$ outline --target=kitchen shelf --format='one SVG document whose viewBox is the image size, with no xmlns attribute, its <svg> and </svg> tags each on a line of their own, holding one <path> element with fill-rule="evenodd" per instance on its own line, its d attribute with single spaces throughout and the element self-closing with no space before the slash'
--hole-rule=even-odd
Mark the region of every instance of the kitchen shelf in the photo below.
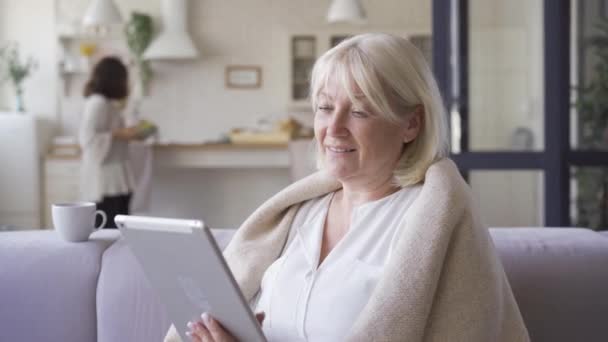
<svg viewBox="0 0 608 342">
<path fill-rule="evenodd" d="M 292 74 L 291 82 L 292 96 L 291 101 L 298 101 L 307 99 L 310 84 L 309 83 L 309 77 L 316 59 L 316 37 L 309 35 L 298 35 L 291 38 L 291 60 Z"/>
</svg>

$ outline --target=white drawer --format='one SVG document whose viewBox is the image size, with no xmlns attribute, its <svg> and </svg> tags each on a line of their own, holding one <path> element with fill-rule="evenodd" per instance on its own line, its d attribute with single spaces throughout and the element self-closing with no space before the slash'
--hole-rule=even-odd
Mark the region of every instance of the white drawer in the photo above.
<svg viewBox="0 0 608 342">
<path fill-rule="evenodd" d="M 77 160 L 47 160 L 45 163 L 45 167 L 44 171 L 46 178 L 61 177 L 65 177 L 69 178 L 74 177 L 78 177 L 80 170 L 80 162 Z"/>
</svg>

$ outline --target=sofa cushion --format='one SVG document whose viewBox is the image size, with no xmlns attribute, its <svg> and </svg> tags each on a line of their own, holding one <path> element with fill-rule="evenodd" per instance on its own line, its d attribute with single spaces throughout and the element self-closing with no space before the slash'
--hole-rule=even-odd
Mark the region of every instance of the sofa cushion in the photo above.
<svg viewBox="0 0 608 342">
<path fill-rule="evenodd" d="M 67 342 L 96 341 L 95 293 L 102 253 L 116 238 L 116 232 L 97 234 L 88 241 L 75 243 L 62 240 L 54 231 L 38 231 L 5 232 L 0 234 L 0 341 L 46 341 Z"/>
<path fill-rule="evenodd" d="M 606 321 L 608 314 L 608 239 L 597 233 L 587 229 L 565 228 L 552 229 L 546 228 L 497 228 L 490 231 L 506 272 L 532 341 L 608 341 L 608 325 Z"/>
</svg>

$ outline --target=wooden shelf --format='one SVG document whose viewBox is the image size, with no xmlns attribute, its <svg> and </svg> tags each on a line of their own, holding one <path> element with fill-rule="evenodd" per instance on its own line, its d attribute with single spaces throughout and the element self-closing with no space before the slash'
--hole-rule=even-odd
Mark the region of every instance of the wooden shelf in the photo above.
<svg viewBox="0 0 608 342">
<path fill-rule="evenodd" d="M 154 150 L 154 164 L 161 167 L 182 168 L 289 168 L 290 164 L 287 144 L 241 144 L 219 143 L 172 143 L 170 144 L 155 144 L 151 145 Z M 49 153 L 44 158 L 48 160 L 79 160 L 81 155 Z"/>
<path fill-rule="evenodd" d="M 224 144 L 174 144 L 154 145 L 155 157 L 155 165 L 162 167 L 185 168 L 289 168 L 290 164 L 289 156 L 287 148 L 287 144 Z"/>
</svg>

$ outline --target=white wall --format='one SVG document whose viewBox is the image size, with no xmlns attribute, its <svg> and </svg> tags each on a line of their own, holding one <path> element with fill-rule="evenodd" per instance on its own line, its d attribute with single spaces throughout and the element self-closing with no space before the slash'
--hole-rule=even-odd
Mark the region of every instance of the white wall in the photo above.
<svg viewBox="0 0 608 342">
<path fill-rule="evenodd" d="M 216 228 L 236 228 L 264 201 L 279 191 L 290 183 L 289 172 L 281 169 L 243 169 L 219 170 L 207 169 L 203 170 L 187 169 L 167 169 L 157 168 L 154 175 L 155 185 L 151 190 L 150 207 L 149 212 L 157 216 L 170 217 L 203 219 L 207 225 Z"/>
<path fill-rule="evenodd" d="M 345 25 L 329 26 L 324 19 L 330 0 L 253 0 L 249 1 L 191 0 L 189 13 L 191 33 L 202 57 L 192 61 L 154 63 L 155 76 L 150 93 L 141 104 L 141 114 L 160 123 L 162 137 L 167 140 L 193 142 L 215 138 L 234 127 L 255 122 L 258 117 L 269 115 L 284 115 L 290 103 L 289 33 L 293 32 L 302 33 L 343 33 L 380 30 L 397 30 L 405 32 L 430 32 L 430 2 L 425 0 L 409 1 L 394 0 L 364 1 L 369 17 L 368 24 L 362 27 Z M 59 124 L 64 133 L 74 133 L 82 106 L 81 91 L 86 75 L 71 77 L 67 96 L 58 101 L 64 83 L 59 80 L 56 56 L 59 50 L 55 23 L 60 21 L 55 15 L 66 17 L 65 11 L 74 18 L 86 7 L 88 0 L 14 1 L 0 0 L 0 41 L 13 40 L 19 42 L 25 55 L 32 55 L 39 61 L 40 67 L 26 83 L 26 103 L 30 112 L 64 121 Z M 260 90 L 229 90 L 224 87 L 224 68 L 230 64 L 258 65 L 262 67 L 263 85 Z M 128 0 L 116 0 L 126 20 L 133 9 L 145 12 L 160 20 L 160 1 Z M 11 108 L 13 96 L 4 89 L 4 96 L 0 98 L 0 107 Z"/>
<path fill-rule="evenodd" d="M 302 33 L 324 33 L 330 31 L 346 33 L 363 29 L 346 25 L 340 26 L 329 26 L 324 19 L 329 5 L 329 0 L 302 1 L 264 0 L 240 1 L 214 1 L 192 0 L 190 4 L 190 31 L 202 57 L 192 61 L 170 62 L 153 62 L 155 77 L 148 96 L 143 99 L 140 110 L 141 114 L 161 124 L 161 140 L 172 141 L 195 142 L 213 139 L 235 127 L 251 124 L 261 117 L 286 115 L 290 100 L 289 36 L 291 32 Z M 393 29 L 430 32 L 430 2 L 418 0 L 416 7 L 410 2 L 392 0 L 366 2 L 370 20 L 363 30 Z M 263 86 L 256 90 L 238 90 L 226 89 L 224 85 L 225 66 L 230 64 L 245 65 L 257 65 L 262 67 Z M 73 81 L 69 97 L 63 103 L 64 131 L 73 132 L 82 103 L 79 93 L 85 78 Z M 132 9 L 142 10 L 158 19 L 161 13 L 158 1 L 151 2 L 131 0 L 117 2 L 126 18 Z"/>
</svg>

